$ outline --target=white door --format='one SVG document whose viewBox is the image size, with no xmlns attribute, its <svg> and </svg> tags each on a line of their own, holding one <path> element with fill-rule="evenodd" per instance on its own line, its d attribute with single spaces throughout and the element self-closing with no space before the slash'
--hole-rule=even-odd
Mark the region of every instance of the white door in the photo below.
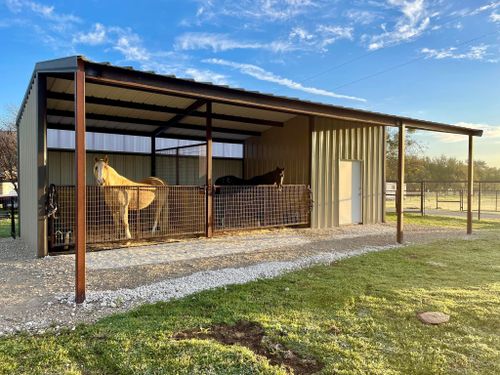
<svg viewBox="0 0 500 375">
<path fill-rule="evenodd" d="M 338 207 L 339 211 L 339 225 L 358 224 L 362 222 L 362 187 L 361 183 L 362 179 L 362 166 L 361 161 L 340 161 L 339 180 L 339 203 Z"/>
</svg>

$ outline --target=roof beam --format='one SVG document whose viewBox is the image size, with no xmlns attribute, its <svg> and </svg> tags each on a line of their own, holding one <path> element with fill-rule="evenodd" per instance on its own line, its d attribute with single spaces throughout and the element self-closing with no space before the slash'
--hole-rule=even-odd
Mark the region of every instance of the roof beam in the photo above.
<svg viewBox="0 0 500 375">
<path fill-rule="evenodd" d="M 396 126 L 403 121 L 407 127 L 418 129 L 444 132 L 454 134 L 467 134 L 477 136 L 482 136 L 482 130 L 458 127 L 451 125 L 368 111 L 305 101 L 297 99 L 276 96 L 191 81 L 139 71 L 132 71 L 114 66 L 107 66 L 100 64 L 86 61 L 87 82 L 111 86 L 189 98 L 203 98 L 214 102 L 268 110 L 280 112 L 334 118 L 383 126 Z"/>
<path fill-rule="evenodd" d="M 118 116 L 114 116 L 91 113 L 86 113 L 86 119 L 91 120 L 109 121 L 137 125 L 157 126 L 158 127 L 163 126 L 166 122 L 157 120 L 150 120 Z M 260 136 L 262 132 L 259 132 L 241 129 L 234 129 L 222 127 L 212 127 L 213 132 L 248 136 Z M 205 130 L 204 125 L 200 125 L 184 123 L 177 123 L 169 126 L 170 128 L 190 130 L 204 132 Z M 73 118 L 73 111 L 51 110 L 47 110 L 47 116 L 56 116 L 68 118 Z M 149 136 L 151 136 L 151 132 L 147 132 L 141 131 Z"/>
<path fill-rule="evenodd" d="M 112 99 L 90 96 L 86 96 L 86 103 L 131 109 L 144 110 L 154 112 L 178 114 L 185 114 L 185 109 L 173 107 L 159 105 Z M 213 119 L 257 125 L 277 127 L 283 127 L 283 123 L 279 121 L 268 120 L 259 118 L 255 118 L 217 113 L 212 114 Z M 64 101 L 73 102 L 73 94 L 50 91 L 46 94 L 48 99 L 60 100 Z M 189 116 L 205 118 L 205 112 L 193 111 Z"/>
<path fill-rule="evenodd" d="M 149 132 L 132 130 L 103 128 L 101 127 L 86 126 L 86 131 L 94 133 L 107 134 L 125 135 L 151 137 L 151 133 Z M 200 136 L 194 136 L 174 134 L 161 134 L 156 138 L 169 139 L 179 139 L 186 140 L 205 141 L 207 138 Z M 74 131 L 74 125 L 67 125 L 52 123 L 48 123 L 46 128 L 56 130 Z M 214 142 L 225 143 L 240 144 L 244 143 L 244 140 L 237 140 L 228 138 L 220 137 L 214 137 L 213 140 Z"/>
<path fill-rule="evenodd" d="M 202 99 L 198 99 L 190 105 L 185 109 L 185 113 L 176 115 L 172 118 L 162 125 L 157 128 L 152 134 L 152 136 L 157 136 L 172 127 L 176 125 L 183 119 L 206 104 L 208 100 Z"/>
</svg>

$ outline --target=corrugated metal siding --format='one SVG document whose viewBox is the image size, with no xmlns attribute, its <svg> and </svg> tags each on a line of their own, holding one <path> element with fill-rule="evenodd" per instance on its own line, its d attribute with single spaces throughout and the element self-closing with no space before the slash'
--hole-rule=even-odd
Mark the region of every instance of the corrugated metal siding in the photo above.
<svg viewBox="0 0 500 375">
<path fill-rule="evenodd" d="M 149 155 L 131 154 L 107 154 L 111 165 L 121 174 L 126 177 L 133 180 L 139 180 L 144 178 L 150 176 L 151 167 Z M 74 184 L 74 152 L 52 150 L 48 152 L 48 163 L 49 183 L 53 183 L 57 185 L 70 185 Z M 205 169 L 203 159 L 199 159 L 194 157 L 179 157 L 179 184 L 190 185 L 205 185 Z M 213 164 L 213 170 L 214 180 L 221 176 L 230 174 L 238 176 L 242 176 L 242 163 L 241 159 L 214 159 Z M 175 184 L 175 157 L 157 155 L 157 165 L 158 177 L 165 179 L 170 184 Z M 95 181 L 92 171 L 95 157 L 103 157 L 105 154 L 87 152 L 87 176 L 86 181 L 88 185 L 93 185 Z"/>
<path fill-rule="evenodd" d="M 363 162 L 362 182 L 363 190 L 362 204 L 363 208 L 363 224 L 369 224 L 382 222 L 383 214 L 383 169 L 384 157 L 383 153 L 384 135 L 384 127 L 376 126 L 360 126 L 344 121 L 322 118 L 317 118 L 315 124 L 312 140 L 312 186 L 314 201 L 312 217 L 312 227 L 319 228 L 338 226 L 338 214 L 337 210 L 338 192 L 336 188 L 339 180 L 338 171 L 338 160 L 359 160 Z"/>
<path fill-rule="evenodd" d="M 276 127 L 262 133 L 261 137 L 254 137 L 245 141 L 244 151 L 245 163 L 245 178 L 248 178 L 274 170 L 277 166 L 285 168 L 285 183 L 309 184 L 309 165 L 310 161 L 309 148 L 309 125 L 307 117 L 298 116 L 286 122 L 282 128 Z"/>
<path fill-rule="evenodd" d="M 37 187 L 38 183 L 37 156 L 37 144 L 38 140 L 37 123 L 37 79 L 35 78 L 30 90 L 22 116 L 19 122 L 19 177 L 20 199 L 20 220 L 21 236 L 26 243 L 36 251 L 38 248 L 38 195 Z"/>
</svg>

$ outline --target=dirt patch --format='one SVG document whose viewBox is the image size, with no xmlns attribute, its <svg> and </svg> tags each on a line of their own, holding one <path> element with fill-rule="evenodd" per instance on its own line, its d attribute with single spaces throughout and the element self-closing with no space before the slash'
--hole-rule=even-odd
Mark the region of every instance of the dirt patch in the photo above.
<svg viewBox="0 0 500 375">
<path fill-rule="evenodd" d="M 199 330 L 187 330 L 175 334 L 173 338 L 177 340 L 183 340 L 195 338 L 200 339 L 212 339 L 226 345 L 240 345 L 248 348 L 258 355 L 266 357 L 272 365 L 283 365 L 296 374 L 312 374 L 321 370 L 325 366 L 315 359 L 302 357 L 282 344 L 274 342 L 266 335 L 263 327 L 256 323 L 244 321 L 240 321 L 233 325 L 221 324 L 212 326 L 207 329 Z"/>
</svg>

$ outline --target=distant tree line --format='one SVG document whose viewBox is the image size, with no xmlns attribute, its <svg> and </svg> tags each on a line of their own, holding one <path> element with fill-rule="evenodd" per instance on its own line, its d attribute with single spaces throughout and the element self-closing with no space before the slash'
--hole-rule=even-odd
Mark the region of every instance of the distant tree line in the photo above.
<svg viewBox="0 0 500 375">
<path fill-rule="evenodd" d="M 410 130 L 407 135 L 406 150 L 405 179 L 410 182 L 425 181 L 465 181 L 467 177 L 468 168 L 466 160 L 460 160 L 456 158 L 443 155 L 436 157 L 423 156 L 425 149 L 414 137 L 414 132 Z M 398 157 L 398 141 L 397 132 L 389 132 L 387 139 L 387 181 L 393 181 L 397 180 Z M 474 163 L 474 179 L 484 181 L 500 181 L 500 168 L 488 166 L 485 161 L 477 160 Z"/>
</svg>

